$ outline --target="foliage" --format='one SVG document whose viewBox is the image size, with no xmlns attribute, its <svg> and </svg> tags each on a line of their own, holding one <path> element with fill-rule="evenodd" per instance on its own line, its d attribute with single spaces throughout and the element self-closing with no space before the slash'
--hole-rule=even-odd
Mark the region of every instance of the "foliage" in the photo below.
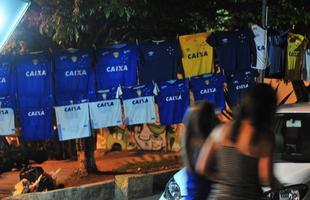
<svg viewBox="0 0 310 200">
<path fill-rule="evenodd" d="M 260 24 L 261 18 L 261 14 L 262 0 L 206 0 L 208 1 L 196 0 L 191 1 L 185 0 L 69 0 L 32 0 L 32 4 L 25 17 L 8 46 L 7 51 L 22 51 L 26 48 L 30 50 L 45 49 L 49 47 L 55 47 L 59 45 L 65 48 L 72 47 L 90 47 L 93 45 L 99 46 L 116 41 L 134 41 L 136 38 L 141 40 L 151 38 L 174 38 L 178 35 L 204 31 L 225 30 L 247 25 L 250 22 Z M 307 0 L 268 0 L 269 12 L 269 25 L 273 28 L 290 29 L 293 25 L 303 31 L 309 31 L 310 15 L 310 5 Z"/>
</svg>

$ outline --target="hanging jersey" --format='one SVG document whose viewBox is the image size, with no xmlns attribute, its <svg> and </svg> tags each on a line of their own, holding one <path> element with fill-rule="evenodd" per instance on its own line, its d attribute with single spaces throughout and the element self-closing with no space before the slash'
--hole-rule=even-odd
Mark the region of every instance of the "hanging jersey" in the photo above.
<svg viewBox="0 0 310 200">
<path fill-rule="evenodd" d="M 213 32 L 207 41 L 211 46 L 216 48 L 217 53 L 220 65 L 223 68 L 226 75 L 229 75 L 237 72 L 249 70 L 250 67 L 253 62 L 252 57 L 256 57 L 256 50 L 253 38 L 254 38 L 253 32 L 247 29 L 243 29 L 245 30 Z"/>
<path fill-rule="evenodd" d="M 287 61 L 285 73 L 285 78 L 289 80 L 300 80 L 301 78 L 302 63 L 304 58 L 305 51 L 308 43 L 307 39 L 303 36 L 298 34 L 288 33 L 287 44 Z"/>
<path fill-rule="evenodd" d="M 185 80 L 173 80 L 162 83 L 158 85 L 159 89 L 159 93 L 157 97 L 156 95 L 156 99 L 158 106 L 159 111 L 160 123 L 163 125 L 169 125 L 179 123 L 181 123 L 186 110 L 189 106 L 190 102 L 189 93 L 189 84 L 187 79 L 183 79 Z"/>
<path fill-rule="evenodd" d="M 0 136 L 4 136 L 12 134 L 16 133 L 15 132 L 15 127 L 14 114 L 14 110 L 12 108 L 8 108 L 0 107 Z"/>
<path fill-rule="evenodd" d="M 226 106 L 225 101 L 224 88 L 224 84 L 226 81 L 225 75 L 221 74 L 206 74 L 200 76 L 192 77 L 190 80 L 190 87 L 193 93 L 195 101 L 199 101 L 206 100 L 214 104 L 216 109 L 220 110 L 224 110 Z"/>
<path fill-rule="evenodd" d="M 152 83 L 152 81 L 160 82 L 175 79 L 177 78 L 177 73 L 178 67 L 181 63 L 181 52 L 180 47 L 178 41 L 168 41 L 162 40 L 164 41 L 152 41 L 143 43 L 139 46 L 141 53 L 141 64 L 139 70 L 139 79 L 140 83 L 144 84 L 148 83 Z"/>
<path fill-rule="evenodd" d="M 21 135 L 22 139 L 26 141 L 37 141 L 46 140 L 52 138 L 54 134 L 52 122 L 52 107 L 21 107 L 20 110 L 20 117 Z"/>
<path fill-rule="evenodd" d="M 249 71 L 247 72 L 243 72 L 235 74 L 233 74 L 229 77 L 230 79 L 228 82 L 228 86 L 229 102 L 228 102 L 230 106 L 231 107 L 235 105 L 239 102 L 242 97 L 244 93 L 251 85 L 255 83 L 255 75 L 253 72 Z"/>
<path fill-rule="evenodd" d="M 206 40 L 210 35 L 212 33 L 206 32 L 202 33 L 200 33 L 189 35 L 184 35 L 179 37 L 180 44 L 182 52 L 182 62 L 185 75 L 185 77 L 190 77 L 199 75 L 207 73 L 211 73 L 214 71 L 213 64 L 213 49 L 206 41 Z"/>
<path fill-rule="evenodd" d="M 269 31 L 268 29 L 268 42 L 267 40 L 268 54 L 269 68 L 267 68 L 269 72 L 265 75 L 267 75 L 271 77 L 283 78 L 284 75 L 286 50 L 287 42 L 287 32 L 276 32 L 271 30 Z"/>
<path fill-rule="evenodd" d="M 118 96 L 116 87 L 111 89 L 107 89 L 107 90 L 100 91 L 100 94 L 99 94 L 96 102 L 90 102 L 89 105 L 91 124 L 92 128 L 96 129 L 101 128 L 120 125 L 122 124 L 122 115 L 121 102 Z"/>
<path fill-rule="evenodd" d="M 266 68 L 267 64 L 267 30 L 266 30 L 255 24 L 256 25 L 252 25 L 251 28 L 253 32 L 254 36 L 254 40 L 256 48 L 256 65 L 253 65 L 252 68 L 259 69 L 261 70 Z"/>
<path fill-rule="evenodd" d="M 304 60 L 303 64 L 302 77 L 303 80 L 310 81 L 310 49 L 307 49 L 304 55 Z"/>
<path fill-rule="evenodd" d="M 80 138 L 89 137 L 91 134 L 89 119 L 89 110 L 88 103 L 82 103 L 80 104 L 76 104 L 72 105 L 55 107 L 56 113 L 56 117 L 58 130 L 59 140 L 61 141 Z"/>
<path fill-rule="evenodd" d="M 88 50 L 68 49 L 70 50 L 63 50 L 55 52 L 54 60 L 55 64 L 55 87 L 56 105 L 65 105 L 60 102 L 79 101 L 87 99 L 90 100 L 95 98 L 95 80 L 93 68 L 93 57 L 90 51 Z"/>
<path fill-rule="evenodd" d="M 122 94 L 125 116 L 126 124 L 129 125 L 147 123 L 155 123 L 156 121 L 155 105 L 154 96 L 154 88 L 153 84 L 148 84 L 150 85 L 143 85 L 123 88 L 123 96 Z"/>
<path fill-rule="evenodd" d="M 52 71 L 52 67 L 49 52 L 39 52 L 37 53 L 31 53 L 26 55 L 22 55 L 16 56 L 16 65 L 18 102 L 19 106 L 26 107 L 34 107 L 39 106 L 44 107 L 53 106 L 52 77 L 51 73 Z"/>
<path fill-rule="evenodd" d="M 16 85 L 15 74 L 14 74 L 12 62 L 13 62 L 13 56 L 9 55 L 2 55 L 4 56 L 0 56 L 0 97 L 9 97 L 7 96 L 15 97 L 16 93 Z"/>
<path fill-rule="evenodd" d="M 113 88 L 111 87 L 118 87 L 119 85 L 124 86 L 131 86 L 137 84 L 137 67 L 139 63 L 139 54 L 137 46 L 134 44 L 120 44 L 100 49 L 97 53 L 96 75 L 96 79 L 98 84 L 98 90 Z"/>
</svg>

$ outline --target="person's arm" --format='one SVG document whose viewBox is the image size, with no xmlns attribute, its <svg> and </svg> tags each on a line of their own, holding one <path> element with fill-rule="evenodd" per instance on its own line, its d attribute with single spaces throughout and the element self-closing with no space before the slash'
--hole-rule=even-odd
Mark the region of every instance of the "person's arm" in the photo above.
<svg viewBox="0 0 310 200">
<path fill-rule="evenodd" d="M 267 150 L 267 155 L 259 159 L 259 176 L 261 184 L 262 185 L 266 186 L 270 186 L 273 189 L 281 187 L 281 183 L 278 180 L 274 175 L 273 170 L 273 149 L 272 145 L 268 145 Z"/>
<path fill-rule="evenodd" d="M 215 156 L 217 145 L 215 140 L 211 137 L 209 137 L 205 142 L 201 149 L 195 167 L 195 171 L 199 174 L 203 176 L 207 176 L 209 179 L 214 180 L 215 178 L 215 174 L 210 170 L 211 166 L 211 163 L 213 163 Z"/>
</svg>

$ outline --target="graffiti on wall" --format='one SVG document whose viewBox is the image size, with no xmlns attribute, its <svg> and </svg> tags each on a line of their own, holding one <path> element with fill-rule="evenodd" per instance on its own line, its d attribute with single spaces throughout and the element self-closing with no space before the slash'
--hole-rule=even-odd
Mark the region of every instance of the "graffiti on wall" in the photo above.
<svg viewBox="0 0 310 200">
<path fill-rule="evenodd" d="M 180 137 L 182 133 L 184 126 L 183 124 L 179 124 L 171 126 L 165 126 L 154 124 L 142 124 L 140 125 L 129 126 L 121 127 L 116 127 L 101 129 L 97 135 L 97 149 L 100 149 L 108 151 L 119 150 L 138 150 L 161 151 L 173 151 L 175 152 L 180 151 Z"/>
</svg>

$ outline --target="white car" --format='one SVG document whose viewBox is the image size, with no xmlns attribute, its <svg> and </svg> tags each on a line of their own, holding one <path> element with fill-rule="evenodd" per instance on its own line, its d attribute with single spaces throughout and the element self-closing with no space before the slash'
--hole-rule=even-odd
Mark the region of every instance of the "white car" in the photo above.
<svg viewBox="0 0 310 200">
<path fill-rule="evenodd" d="M 291 105 L 284 105 L 279 108 L 276 115 L 275 129 L 276 137 L 276 145 L 274 169 L 275 176 L 286 186 L 277 191 L 270 191 L 269 188 L 262 188 L 265 191 L 263 199 L 268 200 L 310 200 L 310 102 L 306 103 L 302 103 Z M 187 194 L 186 185 L 186 175 L 185 168 L 183 168 L 171 178 L 167 184 L 165 190 L 160 199 L 161 200 L 184 200 Z"/>
</svg>

